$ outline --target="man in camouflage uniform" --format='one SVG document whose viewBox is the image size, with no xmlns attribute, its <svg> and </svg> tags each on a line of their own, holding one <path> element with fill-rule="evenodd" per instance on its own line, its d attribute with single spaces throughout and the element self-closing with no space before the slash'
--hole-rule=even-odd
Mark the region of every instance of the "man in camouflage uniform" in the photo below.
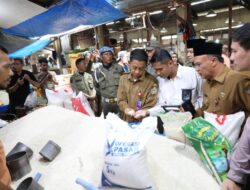
<svg viewBox="0 0 250 190">
<path fill-rule="evenodd" d="M 76 63 L 77 72 L 71 76 L 70 81 L 71 86 L 73 91 L 77 94 L 81 91 L 85 95 L 89 102 L 93 110 L 95 110 L 94 107 L 94 100 L 96 96 L 96 91 L 94 85 L 93 78 L 89 73 L 85 72 L 87 67 L 87 64 L 85 58 L 79 58 L 78 60 L 77 58 L 75 65 Z"/>
<path fill-rule="evenodd" d="M 119 82 L 120 77 L 123 72 L 123 68 L 115 62 L 114 63 L 113 56 L 113 52 L 112 48 L 104 46 L 99 51 L 103 62 L 102 66 L 101 66 L 96 69 L 94 74 L 96 82 L 101 94 L 102 98 L 102 105 L 104 116 L 105 117 L 109 112 L 118 113 L 119 109 L 117 103 L 117 93 Z"/>
</svg>

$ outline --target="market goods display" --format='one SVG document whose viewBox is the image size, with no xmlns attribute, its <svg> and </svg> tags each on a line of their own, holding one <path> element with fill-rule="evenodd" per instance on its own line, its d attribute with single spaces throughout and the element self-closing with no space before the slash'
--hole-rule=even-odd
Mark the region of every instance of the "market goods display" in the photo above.
<svg viewBox="0 0 250 190">
<path fill-rule="evenodd" d="M 33 154 L 30 160 L 32 171 L 17 181 L 12 181 L 12 188 L 15 189 L 22 181 L 28 177 L 33 177 L 38 172 L 42 173 L 42 177 L 38 183 L 47 190 L 83 190 L 83 187 L 75 183 L 77 178 L 81 178 L 97 187 L 101 184 L 101 179 L 104 160 L 104 154 L 107 137 L 107 133 L 110 126 L 105 119 L 86 116 L 84 114 L 72 111 L 56 106 L 48 106 L 39 109 L 20 119 L 13 122 L 0 130 L 0 138 L 4 145 L 6 153 L 10 152 L 17 142 L 21 142 L 28 146 L 33 150 Z M 153 189 L 158 190 L 201 190 L 220 190 L 219 186 L 203 165 L 194 149 L 191 147 L 166 138 L 166 137 L 153 134 L 148 141 L 146 145 L 148 170 L 153 185 Z M 42 148 L 50 139 L 55 142 L 61 147 L 61 151 L 53 161 L 49 162 L 43 159 L 39 153 Z M 132 170 L 128 164 L 127 170 Z"/>
</svg>

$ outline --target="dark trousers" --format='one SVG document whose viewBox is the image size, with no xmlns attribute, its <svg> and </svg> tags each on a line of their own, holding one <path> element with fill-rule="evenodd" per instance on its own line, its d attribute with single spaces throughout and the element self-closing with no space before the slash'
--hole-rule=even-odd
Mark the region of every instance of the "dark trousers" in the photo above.
<svg viewBox="0 0 250 190">
<path fill-rule="evenodd" d="M 102 107 L 104 115 L 104 118 L 106 118 L 106 116 L 107 116 L 109 112 L 117 114 L 119 113 L 119 108 L 117 104 L 118 103 L 109 103 L 102 101 Z"/>
</svg>

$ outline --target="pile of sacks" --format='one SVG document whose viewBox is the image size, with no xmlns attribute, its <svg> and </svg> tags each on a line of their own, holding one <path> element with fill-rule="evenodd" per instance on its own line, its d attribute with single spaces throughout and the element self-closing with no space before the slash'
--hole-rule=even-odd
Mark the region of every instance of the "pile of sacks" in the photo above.
<svg viewBox="0 0 250 190">
<path fill-rule="evenodd" d="M 83 188 L 76 184 L 75 180 L 79 177 L 97 186 L 101 184 L 102 172 L 105 156 L 105 147 L 107 143 L 107 137 L 110 130 L 110 123 L 101 118 L 89 117 L 77 112 L 70 111 L 56 106 L 47 106 L 36 111 L 10 124 L 6 127 L 0 130 L 0 137 L 5 147 L 6 155 L 19 141 L 29 146 L 34 152 L 31 162 L 32 171 L 21 179 L 12 183 L 12 187 L 16 188 L 23 179 L 30 176 L 34 176 L 38 172 L 42 173 L 42 177 L 39 182 L 46 190 L 56 190 L 54 189 L 66 190 L 70 189 L 75 190 L 82 190 Z M 171 140 L 153 133 L 146 144 L 147 158 L 147 163 L 149 170 L 149 175 L 153 185 L 153 189 L 162 190 L 197 190 L 217 190 L 221 189 L 211 175 L 204 167 L 194 149 L 187 145 Z M 61 147 L 61 153 L 51 162 L 44 162 L 39 154 L 40 150 L 49 139 L 55 142 Z M 126 169 L 133 171 L 128 164 Z"/>
</svg>

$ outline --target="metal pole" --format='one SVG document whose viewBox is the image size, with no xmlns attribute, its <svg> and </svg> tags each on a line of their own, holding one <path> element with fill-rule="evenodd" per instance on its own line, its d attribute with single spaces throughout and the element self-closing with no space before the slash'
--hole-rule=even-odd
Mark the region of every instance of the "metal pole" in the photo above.
<svg viewBox="0 0 250 190">
<path fill-rule="evenodd" d="M 228 39 L 229 39 L 228 43 L 229 53 L 231 53 L 231 43 L 232 39 L 231 41 L 232 29 L 232 10 L 233 0 L 230 0 L 229 3 L 229 18 L 228 29 L 229 27 L 228 32 Z"/>
</svg>

